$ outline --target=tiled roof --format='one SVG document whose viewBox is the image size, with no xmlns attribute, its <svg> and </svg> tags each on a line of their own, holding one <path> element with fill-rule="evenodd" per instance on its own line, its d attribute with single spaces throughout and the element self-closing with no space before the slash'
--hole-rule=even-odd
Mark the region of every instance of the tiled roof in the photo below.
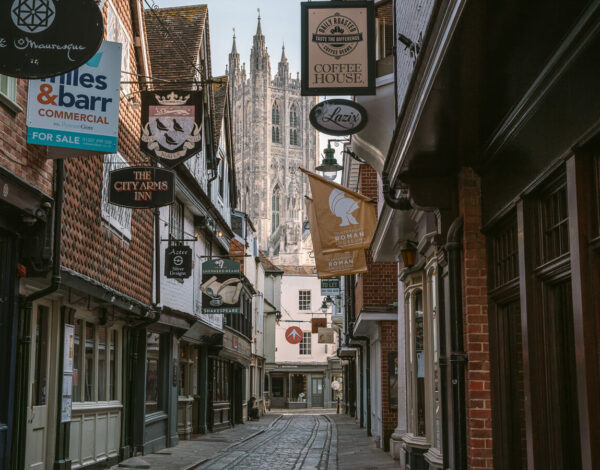
<svg viewBox="0 0 600 470">
<path fill-rule="evenodd" d="M 262 251 L 259 251 L 259 257 L 260 261 L 263 265 L 265 272 L 283 272 L 280 268 L 273 263 Z"/>
<path fill-rule="evenodd" d="M 213 117 L 213 122 L 214 138 L 215 146 L 219 144 L 223 122 L 224 114 L 225 116 L 229 79 L 225 74 L 224 76 L 214 77 L 214 79 L 217 83 L 212 83 L 214 100 Z"/>
<path fill-rule="evenodd" d="M 314 266 L 282 265 L 278 267 L 286 274 L 289 275 L 317 275 L 316 267 Z"/>
<path fill-rule="evenodd" d="M 161 79 L 185 81 L 193 81 L 195 72 L 190 61 L 197 61 L 205 26 L 208 27 L 207 23 L 208 9 L 206 5 L 194 5 L 191 6 L 156 9 L 154 13 L 150 10 L 145 10 L 145 17 L 152 75 L 156 79 Z M 164 25 L 171 35 L 165 35 Z"/>
</svg>

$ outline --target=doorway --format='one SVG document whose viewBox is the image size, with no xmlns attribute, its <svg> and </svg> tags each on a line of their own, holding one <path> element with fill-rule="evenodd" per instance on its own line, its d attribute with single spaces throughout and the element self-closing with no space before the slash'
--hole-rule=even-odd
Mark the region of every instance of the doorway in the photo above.
<svg viewBox="0 0 600 470">
<path fill-rule="evenodd" d="M 313 407 L 323 407 L 324 405 L 323 379 L 324 377 L 312 377 L 311 382 L 312 382 L 311 393 L 312 394 L 311 405 Z"/>
</svg>

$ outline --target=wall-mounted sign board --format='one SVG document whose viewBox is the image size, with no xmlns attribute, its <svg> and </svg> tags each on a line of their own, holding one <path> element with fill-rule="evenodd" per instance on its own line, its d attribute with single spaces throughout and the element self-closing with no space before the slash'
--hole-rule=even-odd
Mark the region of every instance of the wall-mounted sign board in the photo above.
<svg viewBox="0 0 600 470">
<path fill-rule="evenodd" d="M 359 104 L 346 99 L 333 99 L 320 102 L 314 106 L 310 112 L 309 117 L 312 126 L 319 131 L 329 135 L 338 136 L 352 135 L 362 130 L 367 125 L 367 111 Z"/>
<path fill-rule="evenodd" d="M 32 144 L 81 150 L 83 155 L 90 152 L 101 153 L 117 153 L 120 92 L 122 44 L 105 41 L 96 54 L 84 65 L 66 74 L 56 77 L 29 81 L 27 123 L 28 129 L 27 142 Z M 56 158 L 64 158 L 60 153 L 55 153 Z"/>
<path fill-rule="evenodd" d="M 110 172 L 109 185 L 109 203 L 116 205 L 131 208 L 154 208 L 172 204 L 175 199 L 175 173 L 172 171 L 154 167 L 127 167 Z"/>
<path fill-rule="evenodd" d="M 241 294 L 243 286 L 241 278 L 241 266 L 239 262 L 220 258 L 205 261 L 202 266 L 202 284 L 200 287 L 202 294 L 202 312 L 206 314 L 240 314 L 240 304 Z"/>
<path fill-rule="evenodd" d="M 190 277 L 192 273 L 192 248 L 187 246 L 179 245 L 173 245 L 165 249 L 165 277 L 173 279 L 186 279 Z"/>
<path fill-rule="evenodd" d="M 301 2 L 301 47 L 302 51 L 301 78 L 301 94 L 305 96 L 316 95 L 366 95 L 375 94 L 375 30 L 374 1 L 355 1 L 351 2 L 335 1 Z"/>
<path fill-rule="evenodd" d="M 334 344 L 335 342 L 334 329 L 332 328 L 319 328 L 318 333 L 318 343 L 321 344 Z"/>
<path fill-rule="evenodd" d="M 74 70 L 92 58 L 100 46 L 103 38 L 104 26 L 102 15 L 94 0 L 1 0 L 0 5 L 0 74 L 29 79 L 53 77 Z"/>
</svg>

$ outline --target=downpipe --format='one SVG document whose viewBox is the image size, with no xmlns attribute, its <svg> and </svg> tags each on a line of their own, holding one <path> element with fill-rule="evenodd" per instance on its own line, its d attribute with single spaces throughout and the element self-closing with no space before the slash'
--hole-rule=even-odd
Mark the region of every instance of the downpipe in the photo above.
<svg viewBox="0 0 600 470">
<path fill-rule="evenodd" d="M 402 193 L 397 197 L 393 195 L 394 191 L 391 186 L 389 179 L 389 175 L 387 171 L 382 171 L 382 184 L 383 186 L 382 191 L 384 198 L 386 204 L 393 209 L 400 210 L 409 210 L 413 208 L 409 195 L 406 193 Z"/>
</svg>

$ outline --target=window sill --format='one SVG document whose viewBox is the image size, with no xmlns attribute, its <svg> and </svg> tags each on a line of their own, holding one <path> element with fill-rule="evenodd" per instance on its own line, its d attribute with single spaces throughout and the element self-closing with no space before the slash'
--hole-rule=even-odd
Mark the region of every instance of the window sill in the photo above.
<svg viewBox="0 0 600 470">
<path fill-rule="evenodd" d="M 15 102 L 7 96 L 0 92 L 0 103 L 2 104 L 15 114 L 15 115 L 20 113 L 23 112 L 23 108 L 22 108 Z"/>
<path fill-rule="evenodd" d="M 154 412 L 145 416 L 145 423 L 146 425 L 154 423 L 159 421 L 168 420 L 168 416 L 165 412 L 161 411 L 157 411 L 159 412 Z"/>
<path fill-rule="evenodd" d="M 74 402 L 72 408 L 74 413 L 80 412 L 101 410 L 114 409 L 121 409 L 124 407 L 120 401 L 102 401 L 100 402 Z"/>
</svg>

